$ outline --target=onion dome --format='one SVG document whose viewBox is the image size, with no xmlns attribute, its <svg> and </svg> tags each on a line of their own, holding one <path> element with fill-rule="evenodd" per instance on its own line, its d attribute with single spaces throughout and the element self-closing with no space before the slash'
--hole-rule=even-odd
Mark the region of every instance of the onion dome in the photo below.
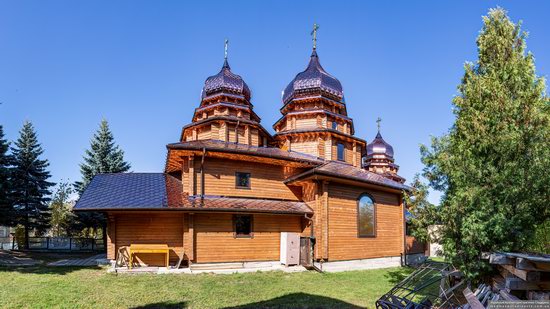
<svg viewBox="0 0 550 309">
<path fill-rule="evenodd" d="M 367 158 L 377 156 L 384 156 L 393 159 L 394 154 L 393 147 L 384 140 L 381 135 L 379 131 L 378 133 L 373 141 L 367 145 Z"/>
<path fill-rule="evenodd" d="M 315 49 L 314 49 L 311 55 L 309 64 L 306 70 L 296 75 L 296 76 L 285 89 L 283 93 L 283 102 L 285 103 L 290 99 L 301 95 L 320 91 L 340 101 L 343 99 L 343 89 L 340 81 L 325 71 L 321 65 Z"/>
<path fill-rule="evenodd" d="M 250 101 L 251 95 L 249 87 L 239 75 L 232 73 L 229 65 L 226 58 L 223 65 L 219 73 L 215 75 L 211 76 L 206 79 L 204 87 L 202 93 L 202 98 L 204 98 L 218 93 L 225 92 L 232 94 L 237 95 L 243 96 L 247 101 Z"/>
</svg>

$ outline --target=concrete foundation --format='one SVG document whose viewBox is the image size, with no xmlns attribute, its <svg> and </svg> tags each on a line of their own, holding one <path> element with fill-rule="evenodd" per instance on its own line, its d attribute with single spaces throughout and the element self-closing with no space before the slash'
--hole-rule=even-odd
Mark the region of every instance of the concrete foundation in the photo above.
<svg viewBox="0 0 550 309">
<path fill-rule="evenodd" d="M 315 263 L 316 266 L 320 268 L 325 272 L 336 272 L 347 271 L 362 270 L 384 268 L 393 267 L 397 267 L 401 266 L 401 256 L 395 256 L 393 257 L 388 257 L 356 260 L 342 261 L 329 262 L 323 263 L 321 267 L 319 263 Z"/>
</svg>

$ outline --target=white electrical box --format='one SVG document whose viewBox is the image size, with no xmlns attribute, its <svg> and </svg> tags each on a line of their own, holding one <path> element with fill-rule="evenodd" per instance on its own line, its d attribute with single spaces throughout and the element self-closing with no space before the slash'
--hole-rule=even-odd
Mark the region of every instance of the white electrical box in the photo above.
<svg viewBox="0 0 550 309">
<path fill-rule="evenodd" d="M 281 232 L 280 251 L 280 262 L 286 266 L 293 265 L 298 265 L 300 258 L 300 234 L 291 232 Z"/>
</svg>

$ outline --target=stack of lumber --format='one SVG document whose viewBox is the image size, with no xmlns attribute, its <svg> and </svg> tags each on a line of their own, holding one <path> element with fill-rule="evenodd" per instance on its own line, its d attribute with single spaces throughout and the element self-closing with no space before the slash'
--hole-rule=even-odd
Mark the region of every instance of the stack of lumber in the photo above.
<svg viewBox="0 0 550 309">
<path fill-rule="evenodd" d="M 488 307 L 490 301 L 499 300 L 510 300 L 500 295 L 498 291 L 493 290 L 490 286 L 485 284 L 480 284 L 477 288 L 473 294 L 469 288 L 464 289 L 463 293 L 468 303 L 461 308 L 466 309 L 483 309 Z"/>
<path fill-rule="evenodd" d="M 495 265 L 500 275 L 495 276 L 492 283 L 493 291 L 498 291 L 499 295 L 507 296 L 501 299 L 512 300 L 518 295 L 520 299 L 537 300 L 548 300 L 550 296 L 550 255 L 540 255 L 517 253 L 498 252 L 490 254 L 489 261 L 491 264 Z"/>
</svg>

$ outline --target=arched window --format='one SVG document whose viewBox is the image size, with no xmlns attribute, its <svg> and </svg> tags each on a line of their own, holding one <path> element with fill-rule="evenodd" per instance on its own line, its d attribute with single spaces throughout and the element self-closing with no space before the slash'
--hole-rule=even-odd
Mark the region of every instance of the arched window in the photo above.
<svg viewBox="0 0 550 309">
<path fill-rule="evenodd" d="M 373 200 L 370 196 L 366 194 L 362 194 L 358 200 L 358 217 L 357 221 L 358 225 L 358 237 L 371 237 L 375 236 L 376 221 L 375 204 Z"/>
</svg>

